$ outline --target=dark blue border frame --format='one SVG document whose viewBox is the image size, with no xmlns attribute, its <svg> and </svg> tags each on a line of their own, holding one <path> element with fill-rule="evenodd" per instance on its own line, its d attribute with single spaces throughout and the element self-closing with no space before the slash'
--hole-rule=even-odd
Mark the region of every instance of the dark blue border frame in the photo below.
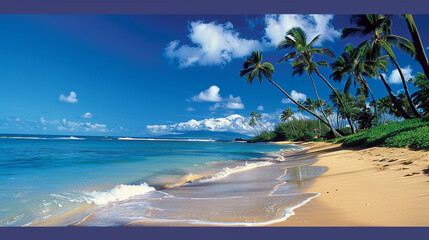
<svg viewBox="0 0 429 240">
<path fill-rule="evenodd" d="M 246 239 L 244 240 L 279 239 L 295 239 L 299 240 L 306 239 L 342 239 L 346 240 L 381 239 L 397 240 L 414 239 L 429 239 L 429 228 L 423 227 L 383 227 L 379 228 L 375 227 L 320 227 L 316 228 L 302 227 L 253 227 L 249 228 L 233 227 L 88 227 L 81 227 L 83 228 L 71 227 L 54 228 L 38 227 L 29 228 L 21 227 L 14 227 L 12 228 L 0 228 L 0 235 L 2 239 L 45 239 L 80 240 L 84 239 L 99 240 L 148 239 L 200 239 L 205 240 L 218 239 L 227 240 L 232 239 L 237 240 Z"/>
<path fill-rule="evenodd" d="M 429 14 L 429 0 L 354 0 L 347 2 L 343 0 L 0 0 L 0 14 L 253 14 L 276 13 L 329 13 L 342 14 L 365 13 L 388 13 L 397 14 L 402 13 Z M 290 227 L 284 228 L 278 227 L 230 228 L 218 227 L 214 228 L 200 227 L 145 227 L 101 228 L 97 227 L 85 228 L 66 227 L 58 228 L 20 228 L 0 227 L 0 238 L 5 240 L 20 239 L 41 239 L 45 240 L 54 239 L 74 240 L 89 239 L 115 240 L 132 239 L 241 239 L 249 240 L 254 239 L 262 240 L 269 239 L 317 239 L 322 238 L 355 240 L 370 239 L 387 239 L 391 240 L 418 239 L 429 239 L 429 227 L 374 228 L 366 227 L 334 227 L 324 228 Z"/>
<path fill-rule="evenodd" d="M 193 0 L 0 0 L 0 13 L 18 14 L 197 14 L 244 14 L 285 13 L 334 13 L 338 14 L 369 13 L 382 13 L 399 14 L 407 13 L 422 14 L 429 13 L 428 0 L 194 0 Z"/>
</svg>

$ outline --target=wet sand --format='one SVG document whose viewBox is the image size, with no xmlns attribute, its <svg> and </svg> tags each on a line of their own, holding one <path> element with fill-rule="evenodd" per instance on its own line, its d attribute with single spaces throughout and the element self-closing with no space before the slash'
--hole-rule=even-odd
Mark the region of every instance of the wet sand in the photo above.
<svg viewBox="0 0 429 240">
<path fill-rule="evenodd" d="M 334 144 L 324 143 L 301 143 L 297 145 L 310 147 L 302 153 L 294 154 L 294 158 L 304 160 L 308 158 L 317 158 L 317 162 L 312 166 L 324 166 L 329 169 L 320 176 L 316 178 L 306 191 L 311 192 L 318 192 L 322 194 L 303 206 L 295 210 L 295 215 L 284 221 L 269 226 L 429 226 L 429 178 L 428 174 L 429 152 L 425 151 L 414 151 L 403 148 L 382 148 L 376 147 L 364 149 L 346 149 Z M 283 142 L 283 144 L 290 144 L 290 142 Z"/>
</svg>

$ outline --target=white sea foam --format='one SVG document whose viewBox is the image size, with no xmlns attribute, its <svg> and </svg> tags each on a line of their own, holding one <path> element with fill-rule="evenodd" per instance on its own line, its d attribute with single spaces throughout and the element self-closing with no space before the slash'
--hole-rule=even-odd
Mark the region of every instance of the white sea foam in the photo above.
<svg viewBox="0 0 429 240">
<path fill-rule="evenodd" d="M 249 163 L 247 161 L 245 165 L 237 166 L 232 168 L 226 167 L 221 170 L 221 171 L 206 178 L 199 180 L 201 182 L 209 182 L 218 180 L 226 177 L 232 174 L 249 170 L 260 167 L 267 166 L 274 164 L 274 162 L 266 161 L 263 161 L 259 162 L 253 162 Z"/>
<path fill-rule="evenodd" d="M 47 138 L 35 137 L 5 137 L 4 138 L 17 139 L 21 139 L 36 140 L 42 140 Z"/>
<path fill-rule="evenodd" d="M 87 203 L 94 203 L 98 205 L 102 205 L 117 201 L 122 201 L 138 195 L 142 195 L 151 191 L 155 191 L 155 188 L 149 186 L 145 183 L 141 183 L 140 185 L 125 185 L 123 184 L 115 186 L 116 187 L 112 189 L 107 191 L 102 191 L 84 192 L 84 198 Z"/>
<path fill-rule="evenodd" d="M 198 142 L 214 142 L 217 140 L 207 139 L 164 139 L 146 138 L 139 138 L 123 137 L 119 137 L 117 140 L 138 141 L 181 141 Z"/>
<path fill-rule="evenodd" d="M 54 139 L 69 140 L 85 140 L 85 138 L 80 138 L 72 136 L 68 137 L 62 137 L 54 138 Z"/>
</svg>

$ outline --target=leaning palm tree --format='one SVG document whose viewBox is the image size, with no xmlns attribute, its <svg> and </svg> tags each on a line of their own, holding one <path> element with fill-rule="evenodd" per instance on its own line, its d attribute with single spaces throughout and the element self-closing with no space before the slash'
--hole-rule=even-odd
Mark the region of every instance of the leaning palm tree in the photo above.
<svg viewBox="0 0 429 240">
<path fill-rule="evenodd" d="M 402 81 L 406 95 L 412 109 L 413 114 L 417 117 L 421 118 L 422 116 L 412 102 L 412 99 L 408 89 L 407 83 L 391 47 L 395 44 L 403 50 L 407 52 L 415 52 L 413 45 L 407 39 L 391 34 L 391 25 L 392 23 L 388 16 L 386 16 L 379 14 L 361 14 L 359 15 L 352 15 L 351 22 L 358 26 L 357 27 L 351 28 L 343 28 L 341 38 L 343 38 L 354 35 L 359 34 L 363 37 L 370 35 L 372 36 L 359 45 L 359 47 L 364 53 L 366 48 L 370 48 L 374 51 L 379 51 L 383 49 L 387 54 L 397 69 Z"/>
<path fill-rule="evenodd" d="M 272 64 L 268 62 L 262 63 L 262 53 L 258 51 L 253 51 L 251 55 L 244 61 L 243 66 L 243 70 L 240 71 L 240 77 L 246 76 L 246 82 L 252 83 L 256 76 L 261 84 L 264 76 L 269 82 L 275 86 L 295 104 L 309 113 L 313 116 L 321 120 L 324 124 L 328 125 L 327 121 L 325 120 L 315 113 L 311 111 L 301 104 L 296 101 L 276 83 L 272 81 L 271 77 L 274 72 L 274 68 Z"/>
<path fill-rule="evenodd" d="M 251 114 L 250 114 L 252 118 L 256 120 L 256 122 L 260 125 L 258 126 L 262 126 L 262 127 L 266 133 L 267 131 L 267 130 L 263 124 L 261 123 L 262 117 L 263 116 L 259 113 L 252 111 Z"/>
<path fill-rule="evenodd" d="M 277 47 L 279 49 L 294 49 L 285 55 L 278 63 L 294 59 L 292 65 L 293 71 L 292 76 L 296 74 L 302 75 L 304 73 L 308 74 L 312 82 L 318 101 L 320 100 L 312 75 L 313 72 L 326 82 L 325 83 L 334 91 L 335 90 L 331 84 L 321 74 L 318 69 L 318 66 L 322 66 L 327 67 L 328 63 L 325 61 L 313 61 L 314 54 L 325 55 L 323 56 L 334 57 L 336 56 L 327 48 L 315 48 L 314 46 L 322 35 L 318 35 L 312 39 L 308 44 L 307 41 L 307 36 L 305 32 L 299 27 L 295 27 L 290 30 L 286 33 L 285 39 L 282 40 Z M 340 135 L 330 124 L 328 126 L 333 133 L 336 137 Z M 327 117 L 321 108 L 320 111 L 325 118 Z M 347 114 L 347 119 L 351 121 L 348 115 Z M 341 98 L 339 100 L 341 105 L 342 103 Z M 353 126 L 352 128 L 352 132 L 354 132 Z"/>
<path fill-rule="evenodd" d="M 390 63 L 385 59 L 389 56 L 385 55 L 380 57 L 380 51 L 373 51 L 372 48 L 366 48 L 367 52 L 365 54 L 365 68 L 364 73 L 368 76 L 381 79 L 385 87 L 389 94 L 389 96 L 394 106 L 401 116 L 405 119 L 410 119 L 411 117 L 402 107 L 396 96 L 393 92 L 390 86 L 386 80 L 384 74 L 380 73 L 380 71 L 384 72 L 388 71 L 387 70 L 386 66 Z"/>
<path fill-rule="evenodd" d="M 259 134 L 256 127 L 257 125 L 256 121 L 252 116 L 249 121 L 249 126 L 254 129 L 254 134 L 255 136 Z"/>
<path fill-rule="evenodd" d="M 424 48 L 417 28 L 413 18 L 411 14 L 403 14 L 404 17 L 410 32 L 415 50 L 415 54 L 417 59 L 422 67 L 424 72 L 426 76 L 429 76 L 429 63 L 425 52 L 425 48 Z"/>
</svg>

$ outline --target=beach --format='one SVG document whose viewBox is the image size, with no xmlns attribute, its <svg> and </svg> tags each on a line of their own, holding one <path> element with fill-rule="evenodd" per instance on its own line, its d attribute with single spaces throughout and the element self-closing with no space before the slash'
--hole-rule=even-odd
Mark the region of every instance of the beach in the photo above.
<svg viewBox="0 0 429 240">
<path fill-rule="evenodd" d="M 116 140 L 85 139 L 77 141 L 73 139 L 19 139 L 3 139 L 10 149 L 4 152 L 15 154 L 14 148 L 32 145 L 31 154 L 22 154 L 22 158 L 32 157 L 23 163 L 12 163 L 16 173 L 15 177 L 5 177 L 7 183 L 16 191 L 8 190 L 10 197 L 21 201 L 9 201 L 8 197 L 1 199 L 10 210 L 11 221 L 4 225 L 29 226 L 256 226 L 429 226 L 429 178 L 428 174 L 429 156 L 428 151 L 414 151 L 403 148 L 345 148 L 337 144 L 322 142 L 296 142 L 254 143 L 221 142 Z M 46 162 L 46 149 L 65 152 Z M 31 172 L 27 171 L 29 163 L 40 166 Z M 96 175 L 91 171 L 81 171 L 89 167 L 96 169 L 100 174 Z M 28 205 L 26 209 L 19 207 L 23 204 Z"/>
<path fill-rule="evenodd" d="M 335 144 L 325 143 L 300 143 L 298 144 L 309 148 L 302 153 L 294 154 L 293 158 L 317 158 L 316 166 L 324 166 L 329 169 L 314 180 L 305 191 L 310 192 L 320 192 L 319 196 L 294 211 L 295 215 L 281 222 L 269 226 L 429 226 L 429 176 L 423 170 L 428 168 L 429 160 L 429 151 L 414 151 L 403 148 L 386 148 L 376 147 L 364 149 L 347 149 Z M 281 142 L 286 145 L 291 142 Z"/>
<path fill-rule="evenodd" d="M 295 226 L 429 226 L 429 177 L 424 169 L 428 169 L 429 159 L 429 153 L 425 151 L 414 151 L 403 148 L 386 148 L 376 147 L 364 149 L 350 148 L 344 148 L 337 144 L 320 142 L 298 143 L 284 141 L 277 144 L 294 144 L 306 149 L 299 152 L 286 153 L 286 160 L 299 161 L 303 162 L 318 159 L 307 167 L 323 167 L 328 169 L 319 176 L 303 181 L 299 188 L 302 193 L 321 193 L 309 201 L 294 209 L 292 214 L 286 219 L 270 224 L 254 225 L 258 226 L 284 227 Z M 126 226 L 214 226 L 209 224 L 180 224 L 168 222 L 136 222 Z"/>
</svg>

